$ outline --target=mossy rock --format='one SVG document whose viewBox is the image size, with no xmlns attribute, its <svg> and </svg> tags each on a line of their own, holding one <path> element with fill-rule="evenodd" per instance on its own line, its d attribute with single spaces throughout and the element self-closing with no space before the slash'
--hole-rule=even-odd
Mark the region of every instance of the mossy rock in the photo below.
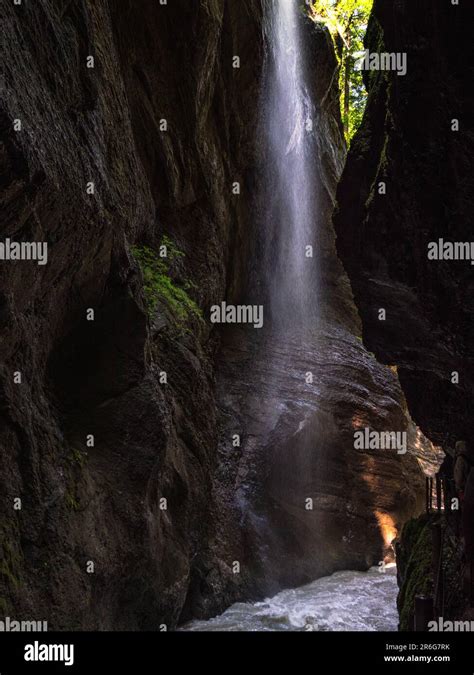
<svg viewBox="0 0 474 675">
<path fill-rule="evenodd" d="M 76 448 L 71 448 L 70 455 L 68 459 L 74 466 L 78 466 L 81 469 L 83 469 L 87 461 L 88 457 L 87 453 Z"/>
<path fill-rule="evenodd" d="M 190 297 L 188 291 L 193 289 L 194 285 L 188 281 L 180 285 L 174 282 L 170 275 L 170 264 L 176 259 L 184 256 L 168 237 L 163 237 L 159 250 L 167 252 L 163 257 L 148 246 L 136 246 L 132 247 L 132 253 L 138 264 L 142 273 L 146 306 L 150 319 L 154 318 L 158 307 L 163 305 L 171 317 L 176 328 L 185 329 L 186 325 L 194 319 L 201 322 L 203 318 L 202 312 L 195 301 Z"/>
<path fill-rule="evenodd" d="M 397 561 L 403 578 L 397 603 L 400 617 L 400 630 L 405 631 L 412 630 L 413 624 L 415 597 L 419 595 L 428 596 L 433 595 L 432 558 L 432 535 L 429 518 L 424 515 L 419 518 L 410 520 L 404 526 L 400 544 L 397 548 Z"/>
<path fill-rule="evenodd" d="M 80 509 L 80 505 L 78 500 L 72 492 L 68 491 L 65 494 L 65 496 L 66 504 L 69 509 L 73 511 L 77 511 Z"/>
</svg>

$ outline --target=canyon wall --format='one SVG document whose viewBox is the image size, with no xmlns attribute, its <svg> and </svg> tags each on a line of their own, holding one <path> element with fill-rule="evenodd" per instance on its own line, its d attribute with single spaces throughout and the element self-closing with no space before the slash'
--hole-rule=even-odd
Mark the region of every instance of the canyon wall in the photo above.
<svg viewBox="0 0 474 675">
<path fill-rule="evenodd" d="M 364 71 L 369 97 L 363 122 L 352 143 L 337 195 L 338 206 L 335 218 L 339 254 L 348 273 L 363 323 L 364 343 L 382 361 L 396 367 L 413 419 L 433 441 L 452 446 L 456 440 L 471 438 L 474 364 L 472 346 L 474 335 L 473 303 L 474 271 L 470 261 L 428 260 L 428 244 L 443 239 L 449 242 L 466 242 L 471 225 L 474 188 L 472 179 L 473 131 L 473 100 L 470 93 L 473 71 L 470 29 L 474 15 L 469 3 L 392 2 L 376 0 L 366 40 L 369 51 L 407 54 L 407 75 L 391 71 Z M 379 321 L 379 309 L 386 309 L 386 320 Z M 379 183 L 386 183 L 386 194 L 379 194 Z M 451 382 L 453 372 L 459 373 L 459 383 Z"/>
<path fill-rule="evenodd" d="M 175 273 L 193 281 L 196 301 L 204 308 L 225 293 L 230 242 L 239 237 L 239 212 L 231 197 L 231 182 L 245 173 L 255 104 L 262 51 L 258 3 L 204 3 L 175 2 L 165 7 L 151 0 L 127 2 L 59 2 L 55 0 L 6 8 L 5 95 L 2 110 L 3 237 L 49 241 L 49 264 L 43 268 L 27 263 L 1 266 L 1 410 L 3 601 L 13 615 L 44 616 L 55 628 L 157 628 L 160 623 L 176 624 L 187 592 L 191 565 L 213 519 L 210 496 L 216 441 L 213 360 L 217 340 L 201 320 L 182 331 L 165 307 L 148 320 L 139 269 L 130 252 L 131 243 L 156 245 L 168 231 L 186 256 Z M 248 56 L 237 73 L 231 66 L 235 49 Z M 13 498 L 22 497 L 22 511 L 13 511 Z M 168 385 L 159 385 L 159 372 L 167 372 Z M 87 322 L 86 311 L 92 307 L 96 320 Z M 87 56 L 95 57 L 94 68 L 86 68 Z M 13 120 L 21 119 L 21 132 L 14 131 Z M 160 132 L 160 120 L 167 120 L 168 132 Z M 14 385 L 14 373 L 20 371 L 23 382 Z M 94 574 L 87 574 L 87 561 L 94 562 Z M 94 435 L 94 447 L 87 447 L 87 436 Z M 96 194 L 86 193 L 92 180 Z"/>
<path fill-rule="evenodd" d="M 339 568 L 377 563 L 393 530 L 419 507 L 421 476 L 414 455 L 353 450 L 353 430 L 366 424 L 378 429 L 404 429 L 408 426 L 402 394 L 393 370 L 376 362 L 359 341 L 359 321 L 345 273 L 337 258 L 329 216 L 345 153 L 337 100 L 337 65 L 327 32 L 305 20 L 305 48 L 313 68 L 318 121 L 314 141 L 321 170 L 315 187 L 321 198 L 322 273 L 327 290 L 320 340 L 302 353 L 250 328 L 226 331 L 208 322 L 211 304 L 248 298 L 255 273 L 252 248 L 258 237 L 255 214 L 261 170 L 257 139 L 259 87 L 264 57 L 261 3 L 257 0 L 158 3 L 154 0 L 94 1 L 43 0 L 5 8 L 4 89 L 1 106 L 2 239 L 49 242 L 49 261 L 44 267 L 29 261 L 0 264 L 0 434 L 1 538 L 0 597 L 2 612 L 16 618 L 46 619 L 51 629 L 151 629 L 220 611 L 235 599 L 253 597 Z M 174 252 L 164 269 L 153 256 L 165 240 Z M 313 368 L 316 384 L 306 388 L 303 374 Z M 231 445 L 235 432 L 242 436 L 241 448 Z M 231 190 L 236 181 L 243 187 L 239 198 Z M 312 498 L 316 507 L 308 512 L 305 499 Z M 240 55 L 240 69 L 232 68 L 235 55 Z M 153 291 L 160 300 L 149 305 Z"/>
<path fill-rule="evenodd" d="M 407 56 L 407 75 L 389 71 L 364 72 L 369 95 L 363 123 L 354 137 L 337 193 L 337 207 L 334 219 L 339 255 L 347 269 L 362 320 L 364 342 L 382 362 L 396 366 L 412 418 L 429 438 L 451 454 L 458 439 L 472 444 L 474 307 L 473 303 L 474 271 L 470 260 L 435 260 L 427 258 L 429 243 L 471 241 L 474 184 L 472 177 L 474 143 L 472 82 L 474 77 L 471 28 L 474 18 L 472 3 L 393 2 L 376 0 L 366 39 L 369 52 L 401 53 Z M 414 596 L 434 594 L 431 524 L 439 522 L 438 514 L 413 520 L 403 531 L 398 550 L 399 605 L 401 630 L 414 628 Z M 461 618 L 464 612 L 462 542 L 449 527 L 444 532 L 444 617 Z M 386 320 L 379 321 L 379 309 L 386 309 Z M 386 194 L 379 194 L 380 183 L 386 183 Z"/>
</svg>

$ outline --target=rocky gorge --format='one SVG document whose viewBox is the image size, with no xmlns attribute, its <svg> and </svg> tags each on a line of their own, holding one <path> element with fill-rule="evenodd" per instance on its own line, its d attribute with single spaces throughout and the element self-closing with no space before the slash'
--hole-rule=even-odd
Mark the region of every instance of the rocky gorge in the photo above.
<svg viewBox="0 0 474 675">
<path fill-rule="evenodd" d="M 433 442 L 442 446 L 451 463 L 458 440 L 472 444 L 471 434 L 473 366 L 472 342 L 474 329 L 472 295 L 474 276 L 469 259 L 432 255 L 433 245 L 444 239 L 454 244 L 468 240 L 474 192 L 471 178 L 473 149 L 472 100 L 467 87 L 473 76 L 472 49 L 459 47 L 470 43 L 465 31 L 474 18 L 473 6 L 450 3 L 425 3 L 375 2 L 365 42 L 369 51 L 407 54 L 409 64 L 405 78 L 392 71 L 365 73 L 369 95 L 364 119 L 352 143 L 337 191 L 337 206 L 334 217 L 339 256 L 348 272 L 363 325 L 364 342 L 382 363 L 396 364 L 398 376 L 413 420 Z M 435 583 L 431 563 L 433 542 L 430 528 L 440 522 L 434 514 L 412 521 L 401 536 L 398 559 L 400 590 L 399 603 L 402 629 L 413 629 L 414 595 L 433 595 Z M 446 527 L 443 572 L 445 588 L 444 615 L 454 619 L 463 616 L 469 605 L 460 583 L 466 567 L 459 530 L 454 534 Z M 385 195 L 379 194 L 380 181 L 388 187 Z M 378 320 L 381 307 L 386 311 L 386 321 Z"/>
<path fill-rule="evenodd" d="M 464 103 L 465 81 L 446 76 L 447 87 L 427 122 L 419 96 L 421 75 L 426 98 L 446 75 L 454 35 L 445 36 L 440 27 L 453 20 L 450 8 L 434 12 L 431 23 L 419 22 L 418 4 L 375 2 L 367 39 L 399 52 L 417 43 L 417 64 L 403 79 L 389 72 L 368 76 L 369 99 L 364 119 L 347 155 L 340 114 L 337 60 L 328 30 L 300 13 L 299 20 L 307 89 L 314 106 L 314 123 L 308 141 L 314 163 L 311 187 L 317 201 L 318 281 L 308 292 L 318 298 L 318 321 L 303 340 L 291 330 L 215 324 L 209 319 L 214 305 L 266 303 L 264 259 L 268 155 L 260 132 L 262 77 L 269 60 L 263 0 L 175 0 L 163 6 L 154 0 L 44 0 L 5 7 L 4 82 L 1 110 L 2 239 L 48 241 L 48 265 L 0 263 L 0 444 L 1 524 L 0 601 L 3 613 L 19 618 L 40 617 L 56 630 L 155 630 L 213 616 L 238 600 L 258 599 L 341 570 L 365 570 L 393 555 L 391 544 L 406 522 L 424 509 L 425 487 L 420 448 L 432 459 L 436 445 L 451 444 L 469 433 L 472 318 L 470 266 L 428 268 L 414 242 L 445 235 L 444 213 L 461 233 L 472 194 L 468 176 L 472 135 L 450 136 L 449 122 Z M 367 428 L 408 433 L 408 453 L 354 447 L 354 431 Z M 383 178 L 397 188 L 383 198 L 373 196 L 373 182 Z M 430 141 L 434 132 L 450 138 L 445 158 Z M 464 373 L 459 388 L 446 384 L 453 369 Z M 388 319 L 381 331 L 374 309 L 387 308 Z M 446 160 L 453 169 L 448 178 L 439 166 Z M 436 184 L 436 204 L 426 186 Z"/>
</svg>

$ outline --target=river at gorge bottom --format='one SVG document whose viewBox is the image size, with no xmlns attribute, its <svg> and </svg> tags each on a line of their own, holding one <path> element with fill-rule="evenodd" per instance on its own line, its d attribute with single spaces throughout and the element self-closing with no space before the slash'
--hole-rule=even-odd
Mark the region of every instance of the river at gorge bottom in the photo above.
<svg viewBox="0 0 474 675">
<path fill-rule="evenodd" d="M 390 631 L 398 631 L 398 616 L 396 604 L 398 589 L 396 577 L 396 568 L 394 564 L 386 567 L 384 572 L 375 567 L 366 572 L 350 571 L 337 572 L 330 576 L 321 578 L 302 587 L 282 591 L 273 597 L 259 602 L 237 603 L 231 606 L 221 615 L 206 621 L 196 620 L 183 625 L 179 630 L 190 631 Z"/>
</svg>

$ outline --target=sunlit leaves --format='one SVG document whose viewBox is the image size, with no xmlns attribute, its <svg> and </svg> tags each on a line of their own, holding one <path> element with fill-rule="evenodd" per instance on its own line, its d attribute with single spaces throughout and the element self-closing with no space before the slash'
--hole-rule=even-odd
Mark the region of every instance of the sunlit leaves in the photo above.
<svg viewBox="0 0 474 675">
<path fill-rule="evenodd" d="M 340 78 L 341 100 L 341 106 L 346 140 L 349 141 L 357 129 L 361 121 L 365 107 L 367 94 L 364 85 L 361 71 L 356 68 L 357 55 L 364 50 L 363 41 L 373 3 L 373 0 L 314 0 L 311 13 L 314 19 L 325 24 L 333 37 L 335 42 L 336 51 L 341 62 Z"/>
</svg>

